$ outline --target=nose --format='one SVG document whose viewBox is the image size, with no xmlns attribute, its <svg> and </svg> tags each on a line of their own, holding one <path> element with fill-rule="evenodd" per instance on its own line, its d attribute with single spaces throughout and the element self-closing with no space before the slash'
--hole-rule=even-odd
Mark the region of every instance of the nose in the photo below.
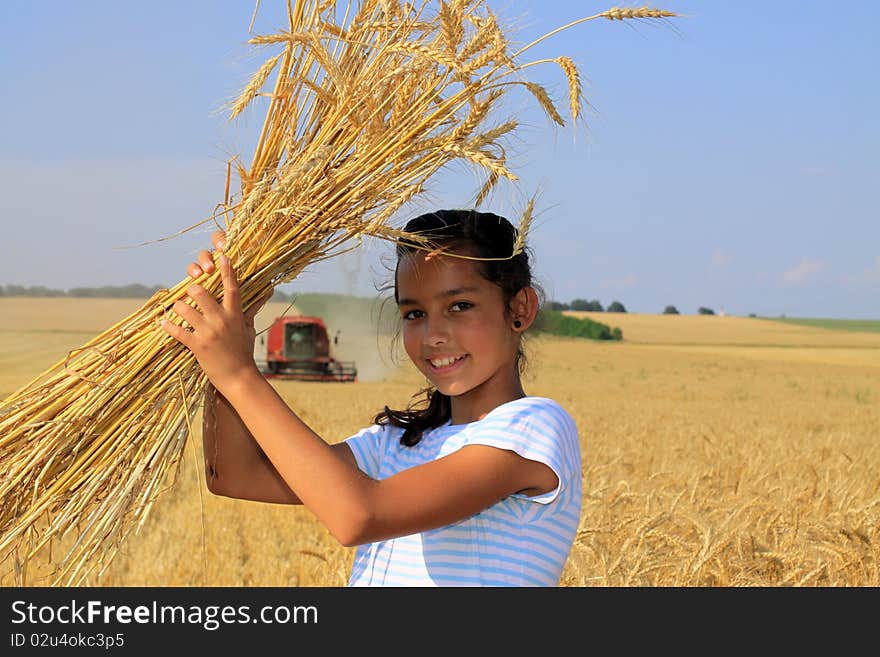
<svg viewBox="0 0 880 657">
<path fill-rule="evenodd" d="M 440 314 L 433 317 L 428 317 L 424 324 L 424 332 L 423 339 L 426 345 L 433 347 L 446 344 L 449 340 L 449 323 L 447 319 Z"/>
</svg>

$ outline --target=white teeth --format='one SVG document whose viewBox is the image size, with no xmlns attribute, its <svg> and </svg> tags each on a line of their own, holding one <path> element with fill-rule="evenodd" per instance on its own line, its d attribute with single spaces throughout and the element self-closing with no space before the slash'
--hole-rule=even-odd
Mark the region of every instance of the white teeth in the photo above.
<svg viewBox="0 0 880 657">
<path fill-rule="evenodd" d="M 457 358 L 448 358 L 440 360 L 430 360 L 433 366 L 437 368 L 445 367 L 455 362 L 464 358 L 464 356 Z"/>
</svg>

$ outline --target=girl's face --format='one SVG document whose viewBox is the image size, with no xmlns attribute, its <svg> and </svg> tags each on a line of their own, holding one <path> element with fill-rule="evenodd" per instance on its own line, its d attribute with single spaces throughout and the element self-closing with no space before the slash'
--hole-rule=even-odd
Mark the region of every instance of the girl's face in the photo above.
<svg viewBox="0 0 880 657">
<path fill-rule="evenodd" d="M 478 262 L 461 258 L 430 254 L 418 249 L 400 261 L 397 274 L 398 305 L 403 324 L 402 331 L 405 350 L 416 366 L 440 392 L 449 396 L 461 395 L 490 382 L 490 386 L 510 386 L 517 376 L 514 365 L 519 336 L 511 327 L 512 319 L 505 315 L 505 306 L 501 289 L 480 275 Z"/>
</svg>

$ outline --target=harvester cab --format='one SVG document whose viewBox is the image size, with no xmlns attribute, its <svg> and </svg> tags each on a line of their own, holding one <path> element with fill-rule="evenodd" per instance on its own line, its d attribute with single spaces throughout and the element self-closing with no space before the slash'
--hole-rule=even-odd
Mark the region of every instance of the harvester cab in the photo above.
<svg viewBox="0 0 880 657">
<path fill-rule="evenodd" d="M 275 319 L 265 335 L 266 351 L 265 365 L 261 369 L 267 378 L 287 379 L 309 381 L 329 381 L 352 382 L 357 380 L 357 370 L 354 361 L 337 361 L 330 347 L 330 341 L 326 325 L 321 318 L 309 316 L 283 316 Z M 337 331 L 333 338 L 334 346 L 338 345 L 340 331 Z"/>
</svg>

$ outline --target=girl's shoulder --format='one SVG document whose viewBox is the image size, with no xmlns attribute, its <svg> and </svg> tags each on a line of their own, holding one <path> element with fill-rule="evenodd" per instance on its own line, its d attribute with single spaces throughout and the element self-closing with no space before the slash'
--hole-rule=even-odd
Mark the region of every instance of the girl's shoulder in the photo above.
<svg viewBox="0 0 880 657">
<path fill-rule="evenodd" d="M 502 405 L 500 406 L 505 406 L 509 405 L 515 408 L 527 408 L 541 410 L 546 409 L 566 412 L 563 406 L 556 400 L 552 398 L 539 396 L 525 396 Z"/>
<path fill-rule="evenodd" d="M 522 418 L 530 416 L 552 416 L 567 421 L 573 421 L 572 415 L 556 400 L 551 398 L 538 396 L 526 396 L 500 405 L 487 414 L 484 419 L 492 417 L 503 418 Z"/>
<path fill-rule="evenodd" d="M 527 459 L 545 463 L 556 473 L 560 480 L 571 480 L 581 468 L 580 440 L 577 426 L 571 414 L 555 399 L 545 397 L 527 396 L 498 406 L 479 422 L 467 427 L 462 438 L 463 445 L 480 444 L 512 451 Z"/>
<path fill-rule="evenodd" d="M 555 399 L 537 396 L 527 396 L 500 405 L 485 415 L 483 419 L 468 426 L 480 432 L 497 431 L 511 432 L 520 436 L 524 439 L 531 439 L 542 436 L 549 440 L 569 442 L 578 440 L 578 428 L 572 415 Z"/>
</svg>

